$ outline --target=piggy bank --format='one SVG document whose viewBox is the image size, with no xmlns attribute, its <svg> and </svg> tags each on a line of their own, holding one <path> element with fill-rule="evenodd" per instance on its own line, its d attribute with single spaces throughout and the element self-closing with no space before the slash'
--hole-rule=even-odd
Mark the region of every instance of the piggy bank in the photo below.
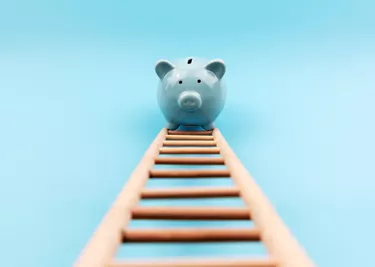
<svg viewBox="0 0 375 267">
<path fill-rule="evenodd" d="M 158 104 L 167 122 L 167 129 L 174 130 L 182 126 L 200 126 L 206 130 L 210 130 L 214 129 L 214 122 L 221 112 L 224 107 L 226 98 L 226 86 L 223 79 L 226 69 L 224 62 L 218 59 L 213 60 L 209 60 L 198 58 L 190 57 L 170 62 L 166 60 L 161 60 L 156 63 L 155 68 L 156 73 L 160 80 L 157 92 L 157 96 Z"/>
</svg>

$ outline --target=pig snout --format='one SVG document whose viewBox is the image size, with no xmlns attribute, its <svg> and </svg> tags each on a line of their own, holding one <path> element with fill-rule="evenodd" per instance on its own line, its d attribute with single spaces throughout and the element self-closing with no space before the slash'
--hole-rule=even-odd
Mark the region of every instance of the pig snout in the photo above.
<svg viewBox="0 0 375 267">
<path fill-rule="evenodd" d="M 202 105 L 202 100 L 200 94 L 194 91 L 186 91 L 181 93 L 178 99 L 178 104 L 180 108 L 186 111 L 194 111 L 199 109 Z"/>
</svg>

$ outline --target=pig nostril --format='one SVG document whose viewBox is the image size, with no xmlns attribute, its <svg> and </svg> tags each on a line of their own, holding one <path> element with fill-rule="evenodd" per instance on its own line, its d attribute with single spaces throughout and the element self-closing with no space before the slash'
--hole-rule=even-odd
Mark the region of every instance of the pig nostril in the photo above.
<svg viewBox="0 0 375 267">
<path fill-rule="evenodd" d="M 184 105 L 192 106 L 195 106 L 196 104 L 197 103 L 193 100 L 189 99 L 185 100 L 183 102 Z"/>
</svg>

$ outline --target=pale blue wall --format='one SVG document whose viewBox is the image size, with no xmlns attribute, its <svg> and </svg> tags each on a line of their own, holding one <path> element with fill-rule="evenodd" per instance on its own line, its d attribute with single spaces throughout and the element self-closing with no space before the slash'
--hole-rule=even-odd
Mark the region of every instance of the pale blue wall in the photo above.
<svg viewBox="0 0 375 267">
<path fill-rule="evenodd" d="M 3 1 L 0 5 L 0 150 L 1 206 L 0 235 L 3 266 L 69 266 L 75 259 L 144 152 L 165 122 L 156 105 L 156 77 L 153 68 L 157 59 L 190 56 L 221 57 L 227 64 L 228 103 L 217 124 L 237 154 L 262 187 L 290 228 L 319 266 L 370 266 L 372 261 L 375 216 L 374 175 L 375 25 L 373 1 L 217 1 L 84 1 Z M 234 251 L 245 253 L 250 247 L 238 245 L 215 251 L 215 245 L 199 251 L 184 247 L 148 249 L 149 257 L 169 252 L 173 255 L 220 254 Z M 140 249 L 134 249 L 133 256 L 140 256 Z"/>
</svg>

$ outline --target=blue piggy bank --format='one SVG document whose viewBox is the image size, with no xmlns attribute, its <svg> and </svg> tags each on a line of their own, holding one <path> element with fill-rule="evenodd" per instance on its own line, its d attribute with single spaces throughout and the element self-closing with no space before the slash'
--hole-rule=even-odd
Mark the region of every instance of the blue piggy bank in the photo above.
<svg viewBox="0 0 375 267">
<path fill-rule="evenodd" d="M 210 130 L 214 129 L 214 122 L 221 112 L 224 107 L 226 98 L 226 86 L 223 79 L 226 69 L 224 62 L 218 59 L 213 60 L 209 60 L 198 58 L 190 57 L 170 62 L 166 60 L 161 60 L 156 63 L 155 68 L 156 73 L 160 80 L 157 93 L 158 104 L 164 116 L 168 122 L 166 128 L 172 130 L 179 128 L 179 126 L 200 126 L 206 130 Z"/>
</svg>

